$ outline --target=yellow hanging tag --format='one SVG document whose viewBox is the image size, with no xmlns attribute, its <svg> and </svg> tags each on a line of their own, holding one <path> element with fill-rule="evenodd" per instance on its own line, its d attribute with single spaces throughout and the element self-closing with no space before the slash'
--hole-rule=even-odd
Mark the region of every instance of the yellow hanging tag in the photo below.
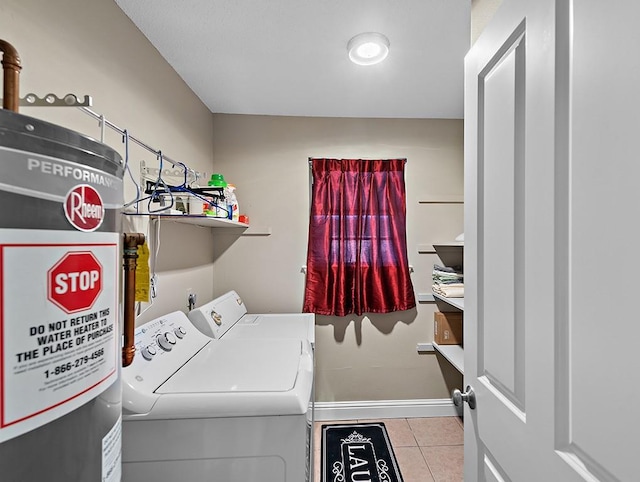
<svg viewBox="0 0 640 482">
<path fill-rule="evenodd" d="M 138 248 L 138 253 L 135 284 L 135 301 L 140 302 L 149 302 L 150 284 L 149 253 L 149 248 L 145 239 L 144 244 Z"/>
</svg>

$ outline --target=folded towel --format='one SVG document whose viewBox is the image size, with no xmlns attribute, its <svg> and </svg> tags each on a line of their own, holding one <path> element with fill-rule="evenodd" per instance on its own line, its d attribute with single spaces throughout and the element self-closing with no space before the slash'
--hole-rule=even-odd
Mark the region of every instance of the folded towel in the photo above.
<svg viewBox="0 0 640 482">
<path fill-rule="evenodd" d="M 434 268 L 433 266 L 434 271 L 438 271 L 452 273 L 461 273 L 461 269 L 457 267 L 456 268 L 452 267 L 441 266 L 436 264 L 434 264 Z"/>
<path fill-rule="evenodd" d="M 449 285 L 454 285 L 461 284 L 462 280 L 461 279 L 451 280 L 434 279 L 433 282 L 434 284 Z"/>
<path fill-rule="evenodd" d="M 445 283 L 463 283 L 463 274 L 459 273 L 442 272 L 435 269 L 432 274 L 432 278 L 434 283 L 438 282 Z"/>
<path fill-rule="evenodd" d="M 463 278 L 463 276 L 462 275 L 443 273 L 445 274 L 438 272 L 434 271 L 432 275 L 433 280 L 435 281 L 439 280 L 448 281 L 462 282 Z"/>
<path fill-rule="evenodd" d="M 432 288 L 435 293 L 448 298 L 464 298 L 464 284 L 460 283 L 450 284 L 434 283 Z"/>
</svg>

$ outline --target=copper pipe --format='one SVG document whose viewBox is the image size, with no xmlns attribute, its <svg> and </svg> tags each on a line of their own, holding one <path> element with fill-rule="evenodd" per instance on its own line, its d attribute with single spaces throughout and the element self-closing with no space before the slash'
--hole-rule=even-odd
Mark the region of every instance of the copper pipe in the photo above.
<svg viewBox="0 0 640 482">
<path fill-rule="evenodd" d="M 133 362 L 135 351 L 135 274 L 138 256 L 137 247 L 145 243 L 145 234 L 135 233 L 125 233 L 123 241 L 124 252 L 123 255 L 124 279 L 124 339 L 122 351 L 122 366 L 127 367 Z"/>
<path fill-rule="evenodd" d="M 0 38 L 0 50 L 3 54 L 2 60 L 3 74 L 3 108 L 17 113 L 19 109 L 19 74 L 22 68 L 20 58 L 16 49 L 9 43 Z"/>
</svg>

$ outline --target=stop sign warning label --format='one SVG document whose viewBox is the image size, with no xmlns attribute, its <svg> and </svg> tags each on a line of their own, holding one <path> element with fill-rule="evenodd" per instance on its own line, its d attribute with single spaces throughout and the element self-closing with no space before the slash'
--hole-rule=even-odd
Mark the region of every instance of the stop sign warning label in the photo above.
<svg viewBox="0 0 640 482">
<path fill-rule="evenodd" d="M 114 233 L 7 229 L 0 229 L 0 362 L 0 443 L 56 419 L 96 397 L 116 380 L 119 360 L 118 305 L 119 235 Z"/>
<path fill-rule="evenodd" d="M 102 290 L 102 265 L 91 252 L 67 252 L 47 273 L 47 298 L 67 313 L 73 313 L 91 308 Z"/>
</svg>

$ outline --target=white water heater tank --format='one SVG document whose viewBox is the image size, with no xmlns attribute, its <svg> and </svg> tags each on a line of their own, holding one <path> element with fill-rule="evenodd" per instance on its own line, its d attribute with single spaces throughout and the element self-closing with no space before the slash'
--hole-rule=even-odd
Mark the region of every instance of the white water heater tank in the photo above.
<svg viewBox="0 0 640 482">
<path fill-rule="evenodd" d="M 123 165 L 120 155 L 109 147 L 70 130 L 7 110 L 0 110 L 0 371 L 0 479 L 4 482 L 116 482 L 120 480 L 121 419 L 119 299 L 120 241 L 120 214 L 123 203 Z"/>
</svg>

